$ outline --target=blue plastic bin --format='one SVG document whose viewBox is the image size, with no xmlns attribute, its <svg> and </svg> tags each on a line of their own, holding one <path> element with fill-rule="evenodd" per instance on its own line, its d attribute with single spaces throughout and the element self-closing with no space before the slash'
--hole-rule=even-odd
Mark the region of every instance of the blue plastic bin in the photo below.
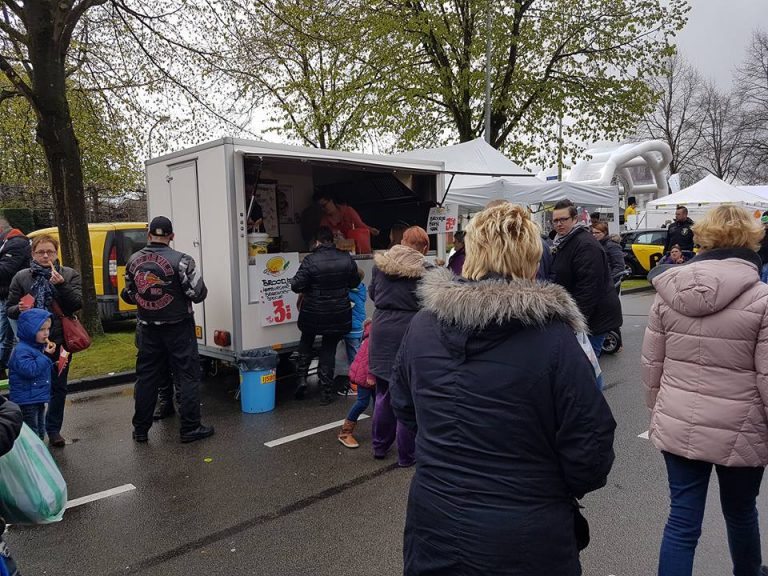
<svg viewBox="0 0 768 576">
<path fill-rule="evenodd" d="M 261 413 L 273 410 L 275 406 L 276 370 L 251 371 L 241 371 L 241 391 L 240 395 L 242 411 L 246 413 Z"/>
<path fill-rule="evenodd" d="M 258 349 L 242 353 L 238 359 L 238 365 L 240 372 L 240 395 L 242 411 L 246 413 L 261 413 L 273 410 L 275 405 L 276 371 L 278 356 L 273 350 Z"/>
</svg>

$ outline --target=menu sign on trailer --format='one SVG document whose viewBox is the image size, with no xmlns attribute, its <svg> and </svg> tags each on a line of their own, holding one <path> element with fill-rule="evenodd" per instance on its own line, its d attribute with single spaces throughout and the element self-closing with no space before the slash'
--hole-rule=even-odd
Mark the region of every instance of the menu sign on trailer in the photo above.
<svg viewBox="0 0 768 576">
<path fill-rule="evenodd" d="M 248 267 L 256 272 L 256 285 L 258 289 L 258 296 L 261 326 L 270 326 L 298 322 L 298 295 L 290 289 L 290 280 L 297 272 L 299 265 L 299 253 L 286 253 L 284 254 L 263 254 L 257 255 L 254 264 Z"/>
<path fill-rule="evenodd" d="M 430 209 L 427 226 L 427 234 L 451 233 L 456 231 L 458 222 L 458 204 L 447 204 L 444 206 L 437 206 Z"/>
</svg>

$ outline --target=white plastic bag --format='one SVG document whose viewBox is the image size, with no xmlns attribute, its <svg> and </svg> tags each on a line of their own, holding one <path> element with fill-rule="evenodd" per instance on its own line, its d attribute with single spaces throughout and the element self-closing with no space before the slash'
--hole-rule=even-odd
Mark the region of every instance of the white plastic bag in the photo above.
<svg viewBox="0 0 768 576">
<path fill-rule="evenodd" d="M 595 372 L 595 377 L 597 378 L 601 375 L 601 370 L 598 359 L 586 333 L 584 332 L 578 332 L 576 335 L 578 342 L 592 365 Z"/>
<path fill-rule="evenodd" d="M 62 519 L 67 501 L 67 486 L 56 464 L 44 443 L 27 425 L 23 424 L 21 432 L 11 451 L 0 458 L 0 513 L 6 522 L 14 524 L 39 524 L 57 522 Z"/>
</svg>

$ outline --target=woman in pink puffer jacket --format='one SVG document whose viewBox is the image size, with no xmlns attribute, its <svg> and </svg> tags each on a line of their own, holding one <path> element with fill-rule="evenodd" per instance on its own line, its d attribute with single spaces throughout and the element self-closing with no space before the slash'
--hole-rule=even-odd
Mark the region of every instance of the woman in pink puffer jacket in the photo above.
<svg viewBox="0 0 768 576">
<path fill-rule="evenodd" d="M 726 521 L 729 546 L 736 576 L 760 576 L 761 556 L 756 500 L 768 456 L 768 286 L 759 281 L 760 260 L 755 251 L 764 233 L 761 227 L 742 207 L 720 206 L 709 211 L 701 222 L 694 226 L 695 241 L 702 247 L 699 255 L 684 265 L 656 267 L 648 277 L 657 292 L 649 317 L 642 350 L 642 375 L 648 406 L 652 411 L 649 438 L 663 454 L 667 468 L 671 499 L 670 515 L 664 531 L 659 562 L 659 576 L 691 576 L 694 554 L 700 533 L 710 475 L 714 464 L 719 481 L 721 502 Z"/>
</svg>

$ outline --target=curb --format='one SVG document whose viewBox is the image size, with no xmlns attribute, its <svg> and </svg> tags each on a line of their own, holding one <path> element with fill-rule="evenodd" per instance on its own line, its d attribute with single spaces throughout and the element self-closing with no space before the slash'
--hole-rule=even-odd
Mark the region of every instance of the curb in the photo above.
<svg viewBox="0 0 768 576">
<path fill-rule="evenodd" d="M 636 288 L 628 289 L 622 289 L 621 294 L 626 295 L 638 293 L 654 291 L 653 286 L 645 286 Z"/>
<path fill-rule="evenodd" d="M 77 380 L 69 381 L 67 385 L 67 392 L 72 393 L 88 391 L 103 388 L 125 384 L 135 381 L 135 371 L 121 372 L 98 376 L 88 377 Z"/>
</svg>

